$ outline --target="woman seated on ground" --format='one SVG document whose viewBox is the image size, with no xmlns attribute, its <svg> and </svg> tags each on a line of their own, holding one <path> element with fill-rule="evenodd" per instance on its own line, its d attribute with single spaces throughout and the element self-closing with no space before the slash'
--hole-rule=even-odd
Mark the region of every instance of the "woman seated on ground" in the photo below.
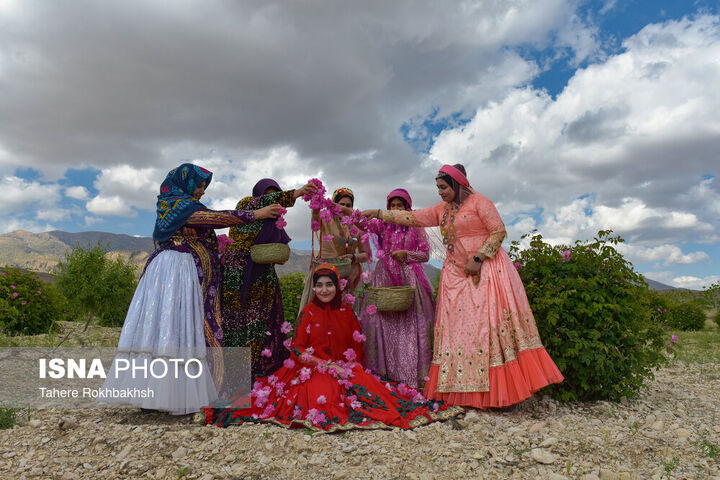
<svg viewBox="0 0 720 480">
<path fill-rule="evenodd" d="M 341 430 L 398 427 L 407 429 L 436 420 L 448 418 L 462 411 L 459 407 L 449 410 L 440 402 L 427 402 L 420 393 L 402 384 L 382 381 L 361 366 L 364 356 L 360 328 L 352 309 L 340 301 L 338 270 L 333 265 L 321 264 L 315 270 L 313 276 L 314 294 L 312 300 L 302 310 L 296 335 L 289 344 L 291 356 L 275 374 L 256 380 L 251 396 L 252 405 L 247 408 L 238 408 L 248 400 L 246 396 L 237 398 L 227 406 L 213 405 L 205 409 L 205 421 L 222 427 L 246 422 L 273 423 L 287 428 L 302 427 L 329 432 Z"/>
</svg>

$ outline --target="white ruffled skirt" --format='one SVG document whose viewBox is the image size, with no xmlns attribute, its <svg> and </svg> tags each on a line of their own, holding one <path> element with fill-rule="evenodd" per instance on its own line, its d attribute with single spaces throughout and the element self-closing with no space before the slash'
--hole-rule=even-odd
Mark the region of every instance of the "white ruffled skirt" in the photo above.
<svg viewBox="0 0 720 480">
<path fill-rule="evenodd" d="M 168 250 L 157 255 L 148 266 L 136 289 L 123 326 L 117 352 L 103 386 L 111 394 L 102 401 L 107 403 L 132 405 L 138 407 L 164 411 L 178 415 L 194 413 L 216 400 L 218 396 L 208 364 L 204 330 L 204 311 L 202 290 L 198 280 L 195 262 L 191 254 Z"/>
</svg>

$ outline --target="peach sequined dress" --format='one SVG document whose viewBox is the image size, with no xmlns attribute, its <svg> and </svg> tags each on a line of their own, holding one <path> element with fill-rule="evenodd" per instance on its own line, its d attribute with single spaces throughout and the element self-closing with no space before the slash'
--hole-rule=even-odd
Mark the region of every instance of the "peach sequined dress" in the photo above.
<svg viewBox="0 0 720 480">
<path fill-rule="evenodd" d="M 473 193 L 460 205 L 442 203 L 417 211 L 382 211 L 382 220 L 402 225 L 421 227 L 441 226 L 448 253 L 442 269 L 436 307 L 433 359 L 424 393 L 427 398 L 444 400 L 450 404 L 482 408 L 507 406 L 521 402 L 543 387 L 564 380 L 562 375 L 542 345 L 522 282 L 507 253 L 501 246 L 505 233 L 505 227 L 493 203 L 483 195 Z M 467 260 L 481 251 L 487 258 L 482 264 L 479 281 L 463 273 Z"/>
</svg>

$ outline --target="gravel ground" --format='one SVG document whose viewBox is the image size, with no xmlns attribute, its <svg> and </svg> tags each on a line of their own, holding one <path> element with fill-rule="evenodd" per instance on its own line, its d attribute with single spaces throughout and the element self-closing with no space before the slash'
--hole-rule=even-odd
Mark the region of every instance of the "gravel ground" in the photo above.
<svg viewBox="0 0 720 480">
<path fill-rule="evenodd" d="M 314 434 L 267 425 L 245 425 L 223 429 L 189 423 L 191 418 L 160 415 L 141 416 L 136 409 L 69 410 L 47 409 L 22 413 L 21 424 L 0 432 L 0 470 L 2 478 L 51 478 L 74 479 L 106 478 L 195 479 L 434 479 L 466 478 L 617 479 L 720 479 L 720 364 L 684 364 L 677 362 L 657 373 L 648 390 L 632 401 L 559 404 L 544 396 L 530 399 L 511 412 L 468 411 L 454 427 L 451 423 L 437 423 L 414 430 L 360 431 L 338 434 Z"/>
</svg>

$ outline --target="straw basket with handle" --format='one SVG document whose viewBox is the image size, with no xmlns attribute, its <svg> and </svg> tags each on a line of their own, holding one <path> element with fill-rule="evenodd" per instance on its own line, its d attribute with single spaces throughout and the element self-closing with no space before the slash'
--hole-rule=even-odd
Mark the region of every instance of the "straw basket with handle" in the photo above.
<svg viewBox="0 0 720 480">
<path fill-rule="evenodd" d="M 250 254 L 252 261 L 258 264 L 284 264 L 290 258 L 290 248 L 287 244 L 281 243 L 268 243 L 266 244 L 257 244 L 250 247 Z"/>
<path fill-rule="evenodd" d="M 366 304 L 374 304 L 379 311 L 389 311 L 394 312 L 407 310 L 412 304 L 415 293 L 415 287 L 411 286 L 392 286 L 388 287 L 367 287 Z"/>
<path fill-rule="evenodd" d="M 351 259 L 349 258 L 334 257 L 325 259 L 319 258 L 313 258 L 313 270 L 319 265 L 324 263 L 328 263 L 335 266 L 338 270 L 340 278 L 346 278 L 350 275 L 351 267 Z"/>
</svg>

